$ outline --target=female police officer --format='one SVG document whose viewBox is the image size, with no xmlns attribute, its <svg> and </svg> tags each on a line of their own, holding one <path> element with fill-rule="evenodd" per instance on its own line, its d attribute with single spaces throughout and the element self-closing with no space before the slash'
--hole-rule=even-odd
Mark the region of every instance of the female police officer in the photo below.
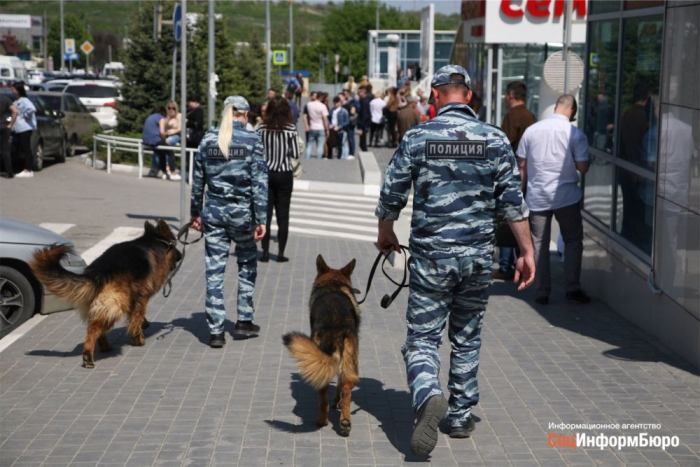
<svg viewBox="0 0 700 467">
<path fill-rule="evenodd" d="M 246 130 L 249 103 L 241 96 L 232 96 L 225 99 L 220 128 L 208 132 L 202 140 L 194 161 L 191 200 L 191 224 L 195 230 L 204 231 L 207 290 L 205 310 L 211 334 L 210 347 L 219 348 L 225 344 L 224 331 L 225 312 L 223 290 L 225 271 L 231 241 L 235 242 L 238 270 L 238 292 L 237 305 L 238 319 L 234 331 L 235 336 L 255 336 L 261 329 L 252 322 L 254 314 L 253 298 L 257 269 L 257 249 L 255 243 L 264 237 L 268 202 L 268 176 L 262 140 L 256 133 Z M 204 185 L 208 187 L 204 201 Z"/>
</svg>

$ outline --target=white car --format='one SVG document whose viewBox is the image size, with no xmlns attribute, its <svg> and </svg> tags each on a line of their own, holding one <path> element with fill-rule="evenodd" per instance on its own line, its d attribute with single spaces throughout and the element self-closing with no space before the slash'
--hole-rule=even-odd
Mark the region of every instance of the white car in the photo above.
<svg viewBox="0 0 700 467">
<path fill-rule="evenodd" d="M 42 83 L 46 77 L 46 76 L 43 71 L 38 70 L 28 71 L 28 84 L 31 85 L 37 85 L 42 84 Z"/>
<path fill-rule="evenodd" d="M 66 86 L 63 92 L 70 93 L 78 96 L 80 100 L 88 109 L 91 113 L 99 122 L 103 129 L 114 129 L 117 125 L 117 111 L 115 107 L 117 103 L 121 98 L 118 87 L 115 82 L 106 80 L 71 80 Z"/>
</svg>

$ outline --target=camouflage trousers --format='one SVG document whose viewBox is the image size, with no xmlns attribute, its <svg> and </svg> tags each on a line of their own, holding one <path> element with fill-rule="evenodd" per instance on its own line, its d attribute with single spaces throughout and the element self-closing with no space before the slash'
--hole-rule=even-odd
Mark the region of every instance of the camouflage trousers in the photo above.
<svg viewBox="0 0 700 467">
<path fill-rule="evenodd" d="M 207 293 L 205 307 L 206 317 L 212 334 L 218 334 L 224 332 L 224 323 L 226 316 L 223 288 L 226 267 L 229 255 L 231 241 L 235 242 L 235 252 L 237 257 L 238 273 L 237 312 L 239 321 L 252 321 L 254 314 L 253 298 L 257 273 L 257 249 L 252 232 L 242 232 L 205 221 L 204 229 L 205 245 L 205 259 L 207 286 Z"/>
<path fill-rule="evenodd" d="M 465 426 L 473 408 L 479 401 L 477 375 L 481 342 L 480 333 L 491 281 L 492 256 L 488 254 L 483 257 L 465 257 L 433 260 L 413 256 L 409 262 L 410 278 L 410 290 L 407 314 L 407 339 L 402 351 L 406 363 L 408 383 L 413 399 L 413 408 L 417 411 L 430 396 L 443 394 L 439 381 L 440 361 L 439 349 L 446 324 L 451 346 L 449 381 L 448 388 L 450 393 L 448 419 L 450 426 Z"/>
</svg>

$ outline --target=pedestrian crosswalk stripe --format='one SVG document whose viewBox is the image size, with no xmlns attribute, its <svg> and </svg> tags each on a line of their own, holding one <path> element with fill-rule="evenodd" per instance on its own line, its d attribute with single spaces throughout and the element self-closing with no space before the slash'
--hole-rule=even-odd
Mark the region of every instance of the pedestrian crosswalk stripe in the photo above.
<svg viewBox="0 0 700 467">
<path fill-rule="evenodd" d="M 377 218 L 373 216 L 365 215 L 361 217 L 346 215 L 347 211 L 344 209 L 342 215 L 332 216 L 326 213 L 317 212 L 313 211 L 309 211 L 304 208 L 296 208 L 292 205 L 291 214 L 291 218 L 306 217 L 317 217 L 325 219 L 338 219 L 348 223 L 352 222 L 367 223 L 374 225 L 377 225 Z"/>
<path fill-rule="evenodd" d="M 292 211 L 298 210 L 307 212 L 330 213 L 325 215 L 336 215 L 341 216 L 344 218 L 348 215 L 364 216 L 368 218 L 372 218 L 375 223 L 377 219 L 374 215 L 374 211 L 367 210 L 363 211 L 350 209 L 345 209 L 339 210 L 338 208 L 314 206 L 301 206 L 293 202 L 290 206 Z"/>
<path fill-rule="evenodd" d="M 60 235 L 62 234 L 71 228 L 75 226 L 75 224 L 55 223 L 40 223 L 39 226 Z"/>
<path fill-rule="evenodd" d="M 332 206 L 343 207 L 367 208 L 369 212 L 374 212 L 374 207 L 370 205 L 363 206 L 363 205 L 355 203 L 350 203 L 338 201 L 330 201 L 310 198 L 306 198 L 296 203 L 293 201 L 293 204 L 309 206 L 308 205 Z M 412 210 L 409 208 L 404 208 L 402 212 L 409 212 Z"/>
<path fill-rule="evenodd" d="M 376 197 L 355 196 L 349 195 L 332 194 L 313 192 L 308 192 L 294 191 L 292 197 L 295 198 L 326 199 L 333 200 L 356 201 L 368 203 L 376 205 L 377 201 Z"/>
<path fill-rule="evenodd" d="M 101 240 L 96 244 L 81 254 L 81 255 L 88 265 L 113 245 L 122 242 L 132 240 L 142 235 L 144 231 L 144 228 L 128 227 L 117 227 L 106 237 Z"/>
<path fill-rule="evenodd" d="M 301 219 L 292 216 L 290 219 L 290 224 L 299 224 L 323 227 L 337 228 L 346 230 L 364 232 L 372 234 L 377 232 L 377 226 L 359 226 L 346 223 L 325 221 L 310 219 Z M 276 218 L 273 217 L 273 222 L 276 222 Z"/>
<path fill-rule="evenodd" d="M 376 242 L 376 236 L 372 236 L 362 235 L 345 232 L 332 231 L 320 229 L 313 229 L 290 226 L 289 231 L 293 233 L 316 235 L 326 237 L 333 237 L 351 240 L 367 241 L 372 242 Z M 271 227 L 271 231 L 278 231 L 277 226 L 273 224 Z"/>
</svg>

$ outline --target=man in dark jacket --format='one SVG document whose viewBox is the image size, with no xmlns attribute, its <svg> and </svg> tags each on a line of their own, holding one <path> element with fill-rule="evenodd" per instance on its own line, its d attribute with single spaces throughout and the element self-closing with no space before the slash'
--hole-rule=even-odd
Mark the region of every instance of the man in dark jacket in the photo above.
<svg viewBox="0 0 700 467">
<path fill-rule="evenodd" d="M 357 131 L 360 136 L 360 149 L 363 151 L 367 151 L 367 134 L 369 130 L 371 122 L 370 103 L 370 98 L 368 94 L 366 86 L 361 86 L 358 91 L 360 107 L 357 125 Z"/>
</svg>

